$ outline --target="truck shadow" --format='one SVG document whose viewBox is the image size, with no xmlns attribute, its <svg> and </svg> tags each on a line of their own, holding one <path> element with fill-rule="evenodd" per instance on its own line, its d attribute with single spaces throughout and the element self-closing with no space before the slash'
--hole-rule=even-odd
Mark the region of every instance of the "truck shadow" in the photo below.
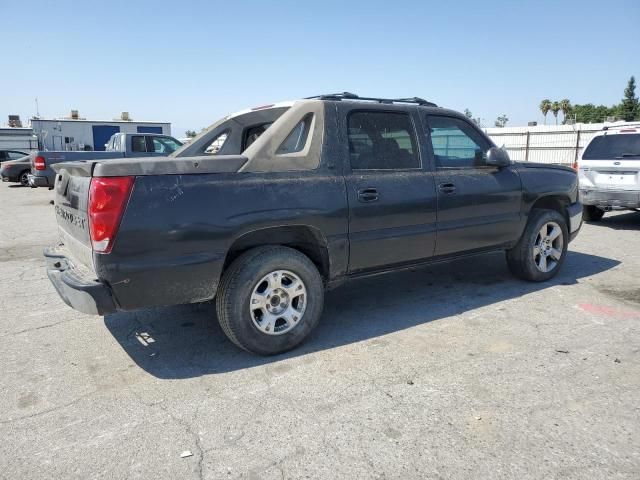
<svg viewBox="0 0 640 480">
<path fill-rule="evenodd" d="M 618 230 L 640 230 L 640 212 L 631 211 L 629 212 L 613 214 L 606 214 L 600 221 L 594 222 L 589 222 L 589 226 L 612 228 Z"/>
<path fill-rule="evenodd" d="M 271 357 L 259 357 L 240 350 L 227 339 L 218 324 L 213 303 L 156 308 L 113 314 L 105 317 L 105 325 L 127 353 L 142 369 L 159 378 L 169 379 L 189 378 L 249 368 L 373 338 L 525 295 L 558 285 L 574 285 L 581 279 L 610 269 L 621 263 L 616 260 L 570 251 L 562 271 L 551 282 L 535 284 L 518 280 L 509 274 L 503 254 L 492 254 L 353 281 L 327 294 L 324 312 L 319 325 L 303 345 L 288 353 Z"/>
</svg>

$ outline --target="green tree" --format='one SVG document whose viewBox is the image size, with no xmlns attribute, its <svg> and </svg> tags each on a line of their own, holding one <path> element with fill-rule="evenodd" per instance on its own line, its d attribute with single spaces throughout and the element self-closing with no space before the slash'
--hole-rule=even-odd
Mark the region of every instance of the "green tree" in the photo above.
<svg viewBox="0 0 640 480">
<path fill-rule="evenodd" d="M 187 130 L 185 133 L 185 136 L 192 138 L 198 135 L 197 134 L 195 131 L 191 130 Z"/>
<path fill-rule="evenodd" d="M 504 128 L 509 120 L 509 119 L 505 114 L 500 115 L 502 116 L 497 117 L 497 118 L 494 123 L 495 126 L 497 127 Z"/>
<path fill-rule="evenodd" d="M 465 108 L 464 112 L 465 116 L 474 122 L 477 126 L 481 126 L 481 121 L 480 117 L 478 117 L 474 118 L 472 112 L 467 108 Z"/>
<path fill-rule="evenodd" d="M 556 101 L 552 102 L 552 103 L 550 108 L 555 118 L 555 123 L 557 126 L 558 122 L 558 113 L 560 110 L 560 103 Z"/>
<path fill-rule="evenodd" d="M 544 123 L 546 126 L 546 118 L 547 114 L 551 108 L 551 102 L 549 99 L 545 99 L 543 100 L 542 100 L 539 107 L 544 117 Z"/>
<path fill-rule="evenodd" d="M 640 117 L 640 110 L 638 98 L 635 94 L 635 90 L 636 86 L 635 81 L 635 77 L 631 76 L 624 91 L 624 96 L 619 107 L 619 113 L 621 118 L 626 121 L 632 121 Z"/>
<path fill-rule="evenodd" d="M 572 106 L 572 111 L 575 115 L 577 123 L 603 123 L 608 117 L 612 117 L 616 118 L 620 116 L 619 111 L 618 113 L 619 106 L 608 107 L 604 105 L 595 106 L 594 104 L 588 103 L 590 104 L 576 105 Z"/>
<path fill-rule="evenodd" d="M 559 102 L 560 106 L 560 110 L 562 111 L 563 115 L 563 123 L 566 123 L 567 119 L 567 116 L 571 113 L 572 109 L 571 103 L 568 99 L 564 99 Z"/>
</svg>

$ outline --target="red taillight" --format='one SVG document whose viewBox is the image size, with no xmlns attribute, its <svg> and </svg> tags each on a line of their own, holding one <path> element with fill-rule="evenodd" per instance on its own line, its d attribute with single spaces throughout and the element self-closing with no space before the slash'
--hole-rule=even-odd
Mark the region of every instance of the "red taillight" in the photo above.
<svg viewBox="0 0 640 480">
<path fill-rule="evenodd" d="M 572 168 L 576 171 L 578 171 L 579 167 L 578 163 L 579 162 L 575 161 L 572 166 Z"/>
<path fill-rule="evenodd" d="M 93 251 L 101 253 L 109 253 L 112 249 L 115 237 L 127 202 L 132 188 L 134 177 L 96 177 L 91 180 L 88 211 L 89 219 L 89 228 Z"/>
<path fill-rule="evenodd" d="M 34 161 L 34 165 L 36 170 L 44 170 L 46 169 L 46 165 L 45 158 L 41 156 L 37 156 Z"/>
</svg>

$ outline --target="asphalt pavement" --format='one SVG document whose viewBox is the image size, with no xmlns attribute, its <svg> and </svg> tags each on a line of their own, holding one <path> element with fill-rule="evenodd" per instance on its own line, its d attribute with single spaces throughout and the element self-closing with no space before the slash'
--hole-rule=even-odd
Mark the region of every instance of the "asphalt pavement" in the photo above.
<svg viewBox="0 0 640 480">
<path fill-rule="evenodd" d="M 549 283 L 533 284 L 512 278 L 501 253 L 356 281 L 328 293 L 321 324 L 302 347 L 287 354 L 264 359 L 238 350 L 219 329 L 212 304 L 166 307 L 99 317 L 81 314 L 64 305 L 47 279 L 41 249 L 57 240 L 52 191 L 0 185 L 0 478 L 57 479 L 122 478 L 379 479 L 638 479 L 640 473 L 640 212 L 607 214 L 602 222 L 585 225 L 570 249 L 563 271 Z"/>
</svg>

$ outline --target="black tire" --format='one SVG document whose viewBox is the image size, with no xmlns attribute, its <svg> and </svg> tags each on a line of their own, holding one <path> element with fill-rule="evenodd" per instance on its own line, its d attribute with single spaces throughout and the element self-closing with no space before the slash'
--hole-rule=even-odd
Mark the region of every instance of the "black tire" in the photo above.
<svg viewBox="0 0 640 480">
<path fill-rule="evenodd" d="M 566 257 L 569 237 L 565 216 L 554 210 L 540 209 L 533 209 L 530 214 L 527 225 L 518 243 L 511 249 L 506 251 L 506 256 L 509 268 L 514 275 L 522 279 L 534 282 L 546 281 L 555 276 L 561 268 Z M 551 222 L 556 224 L 561 228 L 562 248 L 556 248 L 560 253 L 560 259 L 551 258 L 551 260 L 544 259 L 545 265 L 549 262 L 553 262 L 554 266 L 548 271 L 542 271 L 537 265 L 541 255 L 535 255 L 536 240 L 538 240 L 541 229 Z"/>
<path fill-rule="evenodd" d="M 27 177 L 29 170 L 25 170 L 18 175 L 18 179 L 20 184 L 25 187 L 28 187 L 29 185 Z"/>
<path fill-rule="evenodd" d="M 262 355 L 272 355 L 285 352 L 294 348 L 304 341 L 318 323 L 322 312 L 324 299 L 324 288 L 322 279 L 315 265 L 304 255 L 296 250 L 281 246 L 265 246 L 249 250 L 233 261 L 223 275 L 218 290 L 216 301 L 217 316 L 222 329 L 233 343 L 250 352 Z M 252 293 L 264 277 L 277 270 L 286 270 L 298 276 L 306 288 L 304 312 L 296 324 L 288 332 L 277 335 L 265 333 L 256 326 L 250 304 Z"/>
<path fill-rule="evenodd" d="M 583 209 L 583 220 L 593 222 L 598 221 L 602 219 L 605 213 L 605 211 L 593 205 L 585 205 Z"/>
</svg>

